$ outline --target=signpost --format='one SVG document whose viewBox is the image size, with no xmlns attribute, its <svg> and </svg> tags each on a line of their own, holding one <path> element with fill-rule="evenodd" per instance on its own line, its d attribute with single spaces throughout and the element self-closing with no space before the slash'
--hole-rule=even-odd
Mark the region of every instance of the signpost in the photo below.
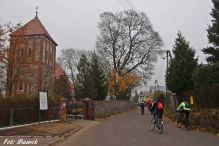
<svg viewBox="0 0 219 146">
<path fill-rule="evenodd" d="M 191 104 L 195 104 L 193 102 L 193 96 L 190 97 Z"/>
</svg>

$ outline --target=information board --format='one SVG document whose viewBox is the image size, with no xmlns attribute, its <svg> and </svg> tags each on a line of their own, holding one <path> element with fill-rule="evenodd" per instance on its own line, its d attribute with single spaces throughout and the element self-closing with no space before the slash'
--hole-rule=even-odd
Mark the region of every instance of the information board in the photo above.
<svg viewBox="0 0 219 146">
<path fill-rule="evenodd" d="M 43 91 L 39 91 L 39 98 L 40 110 L 48 110 L 48 97 L 47 94 L 48 96 L 47 92 Z"/>
</svg>

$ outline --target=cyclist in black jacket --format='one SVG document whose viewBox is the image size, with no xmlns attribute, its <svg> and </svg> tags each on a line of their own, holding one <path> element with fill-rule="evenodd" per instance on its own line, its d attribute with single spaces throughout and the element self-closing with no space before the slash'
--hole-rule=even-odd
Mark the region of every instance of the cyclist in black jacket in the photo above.
<svg viewBox="0 0 219 146">
<path fill-rule="evenodd" d="M 155 111 L 153 114 L 155 120 L 154 123 L 155 125 L 157 120 L 156 119 L 156 115 L 159 115 L 159 118 L 162 119 L 163 112 L 163 108 L 162 110 L 158 105 L 161 103 L 164 109 L 164 105 L 161 99 L 159 97 L 156 103 L 154 103 L 153 107 L 154 105 Z"/>
<path fill-rule="evenodd" d="M 144 114 L 144 108 L 145 104 L 144 101 L 141 101 L 140 105 L 142 113 L 143 112 Z"/>
</svg>

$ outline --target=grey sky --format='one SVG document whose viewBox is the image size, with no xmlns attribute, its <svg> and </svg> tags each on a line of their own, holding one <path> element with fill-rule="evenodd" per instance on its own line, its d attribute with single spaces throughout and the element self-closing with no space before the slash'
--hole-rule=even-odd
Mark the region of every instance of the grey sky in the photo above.
<svg viewBox="0 0 219 146">
<path fill-rule="evenodd" d="M 131 1 L 139 12 L 145 12 L 149 18 L 154 27 L 154 30 L 159 32 L 165 44 L 164 49 L 172 50 L 173 45 L 178 31 L 181 31 L 184 36 L 197 51 L 196 53 L 199 57 L 199 63 L 206 63 L 204 54 L 199 50 L 208 45 L 207 33 L 206 30 L 209 23 L 211 26 L 211 18 L 210 13 L 213 6 L 211 0 L 182 0 L 184 1 L 176 0 L 0 0 L 0 14 L 1 24 L 9 21 L 15 23 L 21 22 L 25 24 L 36 16 L 36 6 L 38 6 L 38 17 L 51 36 L 58 43 L 57 52 L 57 57 L 61 54 L 59 50 L 66 48 L 87 49 L 85 50 L 93 49 L 99 31 L 97 28 L 97 22 L 99 22 L 99 14 L 108 11 L 113 12 L 125 10 L 130 7 L 127 3 Z M 164 78 L 166 67 L 166 63 L 163 59 L 159 58 L 156 67 L 155 74 L 147 86 L 151 86 L 156 78 L 160 86 L 165 85 L 165 78 Z M 149 88 L 147 87 L 141 89 L 144 90 Z M 161 67 L 163 63 L 165 66 Z"/>
</svg>

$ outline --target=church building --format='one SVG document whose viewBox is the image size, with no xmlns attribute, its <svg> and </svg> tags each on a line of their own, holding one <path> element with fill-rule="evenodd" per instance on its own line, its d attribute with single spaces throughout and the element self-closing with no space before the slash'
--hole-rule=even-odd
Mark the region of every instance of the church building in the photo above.
<svg viewBox="0 0 219 146">
<path fill-rule="evenodd" d="M 46 90 L 50 91 L 52 90 L 55 78 L 56 55 L 56 46 L 59 46 L 58 45 L 50 35 L 39 19 L 36 12 L 36 16 L 26 24 L 24 25 L 25 29 L 24 36 L 26 40 L 24 44 L 23 45 L 22 49 L 18 49 L 15 54 L 19 57 L 21 57 L 25 55 L 31 57 L 31 58 L 34 63 L 33 67 L 34 71 L 26 74 L 19 78 L 19 82 L 15 84 L 14 91 L 15 95 L 18 92 L 22 92 L 26 94 L 35 94 L 40 90 Z M 14 37 L 18 34 L 19 30 L 16 31 L 9 36 Z"/>
</svg>

